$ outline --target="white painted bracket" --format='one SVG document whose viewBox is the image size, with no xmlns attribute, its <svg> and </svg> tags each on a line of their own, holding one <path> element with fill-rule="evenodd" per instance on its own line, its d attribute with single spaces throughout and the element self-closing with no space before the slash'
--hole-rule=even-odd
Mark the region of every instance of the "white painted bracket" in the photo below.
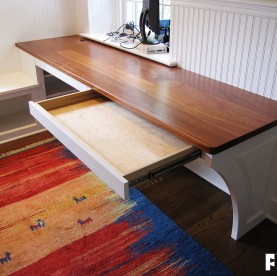
<svg viewBox="0 0 277 276">
<path fill-rule="evenodd" d="M 207 154 L 204 158 L 207 164 L 218 172 L 225 181 L 231 195 L 233 210 L 233 215 L 232 238 L 236 240 L 253 228 L 263 220 L 267 218 L 277 224 L 277 126 L 271 129 L 241 143 L 218 154 L 212 156 Z"/>
</svg>

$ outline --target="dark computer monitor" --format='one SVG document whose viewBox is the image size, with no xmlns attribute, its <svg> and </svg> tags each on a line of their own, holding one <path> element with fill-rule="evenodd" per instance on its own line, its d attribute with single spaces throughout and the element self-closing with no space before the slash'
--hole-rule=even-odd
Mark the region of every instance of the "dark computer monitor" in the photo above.
<svg viewBox="0 0 277 276">
<path fill-rule="evenodd" d="M 157 44 L 158 42 L 155 38 L 151 37 L 150 39 L 148 34 L 146 34 L 145 27 L 147 27 L 157 35 L 161 34 L 160 33 L 160 26 L 159 5 L 159 0 L 143 0 L 143 5 L 140 17 L 140 23 L 139 21 L 140 26 L 141 38 L 142 36 L 141 42 L 144 44 Z"/>
</svg>

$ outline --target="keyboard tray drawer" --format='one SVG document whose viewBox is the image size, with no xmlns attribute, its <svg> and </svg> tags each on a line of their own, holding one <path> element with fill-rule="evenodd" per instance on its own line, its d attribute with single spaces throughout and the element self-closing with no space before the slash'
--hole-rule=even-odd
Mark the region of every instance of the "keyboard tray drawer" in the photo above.
<svg viewBox="0 0 277 276">
<path fill-rule="evenodd" d="M 141 117 L 92 90 L 91 91 L 81 92 L 43 101 L 37 103 L 33 102 L 29 103 L 31 114 L 47 129 L 58 139 L 111 188 L 123 198 L 126 199 L 129 197 L 129 186 L 137 184 L 139 182 L 163 173 L 172 168 L 189 162 L 201 156 L 201 151 Z"/>
</svg>

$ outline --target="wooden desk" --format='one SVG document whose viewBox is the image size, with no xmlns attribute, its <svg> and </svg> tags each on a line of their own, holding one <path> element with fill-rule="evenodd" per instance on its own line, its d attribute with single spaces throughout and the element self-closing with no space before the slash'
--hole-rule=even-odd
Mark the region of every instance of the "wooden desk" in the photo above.
<svg viewBox="0 0 277 276">
<path fill-rule="evenodd" d="M 207 165 L 215 169 L 224 179 L 230 191 L 233 205 L 233 221 L 232 238 L 237 239 L 267 217 L 277 223 L 277 169 L 277 102 L 190 72 L 176 67 L 172 68 L 154 62 L 110 47 L 75 36 L 67 37 L 28 42 L 16 43 L 17 47 L 33 56 L 35 64 L 41 67 L 48 66 L 90 88 L 140 115 L 155 124 L 167 130 L 203 151 L 203 159 Z"/>
</svg>

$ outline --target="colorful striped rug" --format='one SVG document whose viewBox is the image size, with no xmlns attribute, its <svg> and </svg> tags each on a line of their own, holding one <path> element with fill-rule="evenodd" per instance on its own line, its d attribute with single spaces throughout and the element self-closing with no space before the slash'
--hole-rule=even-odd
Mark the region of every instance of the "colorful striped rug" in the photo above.
<svg viewBox="0 0 277 276">
<path fill-rule="evenodd" d="M 231 275 L 230 271 L 221 263 L 198 244 L 140 193 L 137 189 L 131 188 L 131 199 L 125 202 L 112 191 L 85 166 L 62 145 L 57 140 L 51 139 L 39 145 L 33 145 L 27 148 L 0 156 L 0 275 L 63 275 L 77 276 L 83 275 Z"/>
</svg>

